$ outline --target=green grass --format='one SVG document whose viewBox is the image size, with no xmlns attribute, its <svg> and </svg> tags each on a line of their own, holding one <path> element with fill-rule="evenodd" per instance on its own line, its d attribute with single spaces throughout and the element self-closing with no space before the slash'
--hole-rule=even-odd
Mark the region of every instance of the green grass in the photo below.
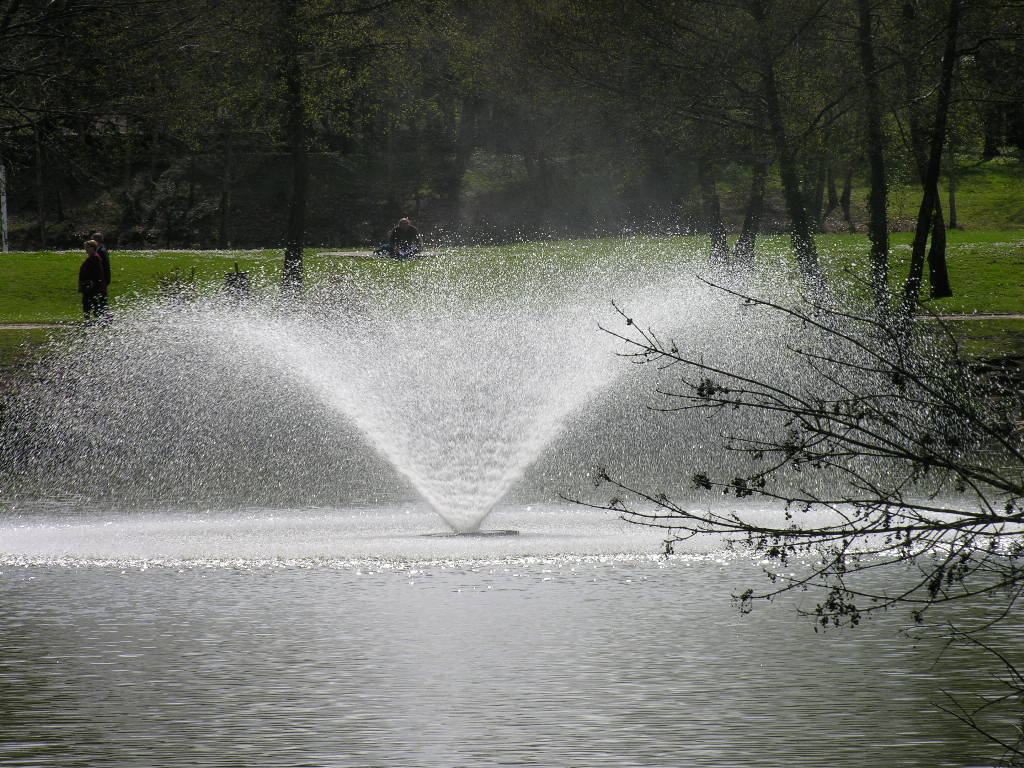
<svg viewBox="0 0 1024 768">
<path fill-rule="evenodd" d="M 697 249 L 697 238 L 651 238 L 625 246 L 622 239 L 585 240 L 554 243 L 522 243 L 505 246 L 484 246 L 447 250 L 446 269 L 450 269 L 454 290 L 471 290 L 489 283 L 497 284 L 511 273 L 519 280 L 542 284 L 546 278 L 555 279 L 575 263 L 599 263 L 622 251 L 636 252 L 646 259 L 674 257 L 681 253 L 687 258 Z M 113 252 L 111 258 L 112 280 L 110 288 L 111 305 L 115 310 L 141 295 L 159 294 L 161 282 L 170 278 L 190 280 L 193 275 L 197 283 L 213 286 L 223 285 L 226 273 L 233 271 L 236 261 L 240 270 L 248 272 L 254 289 L 280 285 L 282 261 L 281 250 L 269 251 L 177 251 Z M 80 298 L 77 292 L 77 271 L 84 254 L 76 252 L 25 252 L 0 255 L 0 323 L 65 323 L 81 319 Z M 409 262 L 363 258 L 364 251 L 352 251 L 353 257 L 346 257 L 343 250 L 306 249 L 305 270 L 309 284 L 345 276 L 386 285 L 400 285 L 414 279 L 418 271 L 434 269 L 431 259 Z M 458 275 L 465 276 L 473 284 L 458 285 Z M 541 249 L 547 256 L 543 259 L 534 258 Z M 677 244 L 679 248 L 664 248 L 669 241 Z"/>
<path fill-rule="evenodd" d="M 68 329 L 28 328 L 0 329 L 0 380 L 5 379 L 8 374 L 12 374 L 30 366 L 37 358 L 46 343 L 54 334 L 65 335 L 69 333 Z"/>
<path fill-rule="evenodd" d="M 664 238 L 603 239 L 464 248 L 446 252 L 446 259 L 409 262 L 346 256 L 338 251 L 307 250 L 305 266 L 309 284 L 354 278 L 358 283 L 397 289 L 416 280 L 421 270 L 444 270 L 454 291 L 470 296 L 488 284 L 499 285 L 509 278 L 538 290 L 572 279 L 574 266 L 598 265 L 604 260 L 630 258 L 645 262 L 701 258 L 706 251 L 706 239 L 697 237 Z M 925 303 L 930 311 L 944 315 L 1024 313 L 1024 231 L 950 231 L 948 257 L 955 297 Z M 186 252 L 115 252 L 112 256 L 112 306 L 124 306 L 139 296 L 158 293 L 169 276 L 195 276 L 196 282 L 219 287 L 237 262 L 241 270 L 248 271 L 255 287 L 275 287 L 280 283 L 281 251 Z M 0 323 L 69 323 L 80 319 L 80 301 L 76 291 L 77 269 L 82 257 L 77 251 L 0 254 Z M 995 321 L 966 319 L 951 326 L 971 356 L 992 357 L 1024 352 L 1024 321 L 1006 318 Z M 868 241 L 865 235 L 822 235 L 818 240 L 823 265 L 828 273 L 850 272 L 866 276 Z M 0 373 L 24 366 L 52 331 L 43 329 L 0 329 Z M 892 235 L 892 285 L 897 291 L 905 278 L 909 261 L 911 234 Z M 762 258 L 789 257 L 789 239 L 783 236 L 760 237 L 758 248 Z"/>
<path fill-rule="evenodd" d="M 957 202 L 958 226 L 971 230 L 991 230 L 1024 229 L 1024 164 L 1013 158 L 997 158 L 986 162 L 959 157 L 957 171 Z M 912 185 L 893 185 L 890 197 L 890 216 L 897 228 L 913 230 L 921 197 L 920 186 Z M 941 201 L 948 217 L 948 178 L 944 176 L 940 184 Z"/>
<path fill-rule="evenodd" d="M 625 255 L 641 260 L 691 259 L 705 251 L 702 238 L 668 238 L 606 239 L 469 248 L 451 252 L 446 268 L 453 270 L 453 283 L 462 270 L 456 268 L 461 261 L 478 285 L 499 281 L 509 270 L 541 286 L 545 280 L 554 280 L 574 263 L 596 263 Z M 1015 313 L 1024 311 L 1024 231 L 950 231 L 947 259 L 956 296 L 927 303 L 930 310 L 942 314 Z M 161 283 L 175 276 L 219 286 L 237 261 L 240 269 L 248 272 L 255 287 L 274 286 L 280 282 L 281 251 L 113 252 L 111 302 L 116 309 L 140 295 L 159 293 Z M 80 299 L 76 291 L 78 266 L 83 256 L 75 251 L 0 254 L 0 323 L 59 323 L 80 320 Z M 413 279 L 417 270 L 431 268 L 429 261 L 409 262 L 324 255 L 322 250 L 310 249 L 306 255 L 306 273 L 311 283 L 360 272 L 363 278 L 395 285 Z M 835 272 L 845 269 L 862 276 L 867 273 L 868 240 L 864 235 L 822 235 L 818 241 L 825 270 Z M 900 288 L 909 267 L 911 234 L 892 235 L 892 278 L 894 290 Z M 761 254 L 787 254 L 788 237 L 772 236 L 758 240 Z M 540 250 L 556 253 L 557 259 L 532 258 Z"/>
<path fill-rule="evenodd" d="M 1024 312 L 1024 231 L 988 231 L 982 232 L 953 230 L 948 233 L 947 264 L 954 293 L 953 297 L 935 300 L 928 300 L 927 266 L 922 294 L 927 311 L 939 314 L 1004 314 Z M 824 235 L 818 241 L 825 270 L 839 271 L 847 268 L 862 278 L 868 274 L 868 239 L 862 235 Z M 913 235 L 909 233 L 896 233 L 891 236 L 890 283 L 895 293 L 900 292 L 909 272 Z"/>
<path fill-rule="evenodd" d="M 79 320 L 81 316 L 81 303 L 77 288 L 78 269 L 84 255 L 80 252 L 59 252 L 46 251 L 0 254 L 0 319 L 0 323 L 55 323 Z M 176 275 L 188 278 L 194 274 L 197 282 L 223 284 L 225 272 L 233 271 L 236 261 L 241 271 L 249 271 L 255 286 L 279 281 L 282 255 L 280 250 L 259 251 L 157 251 L 113 252 L 111 262 L 112 281 L 110 288 L 111 303 L 115 306 L 137 295 L 159 292 L 160 282 Z M 308 255 L 312 261 L 319 251 L 310 249 Z"/>
<path fill-rule="evenodd" d="M 976 232 L 985 231 L 1024 230 L 1024 159 L 1012 156 L 997 157 L 986 162 L 964 153 L 956 156 L 956 199 L 958 227 Z M 892 232 L 913 232 L 922 195 L 920 184 L 896 166 L 890 169 L 894 176 L 889 186 L 889 225 Z M 721 177 L 719 187 L 725 216 L 736 231 L 743 221 L 750 185 L 750 169 L 743 166 L 728 166 Z M 859 231 L 866 231 L 868 217 L 867 204 L 869 192 L 865 177 L 854 177 L 851 193 L 852 212 Z M 780 212 L 785 210 L 784 197 L 780 181 L 777 176 L 769 176 L 766 203 L 769 209 Z M 944 173 L 939 182 L 941 202 L 948 221 L 949 213 L 949 179 Z M 847 232 L 847 226 L 837 208 L 829 214 L 828 227 L 837 232 Z M 948 168 L 949 160 L 948 154 L 943 161 L 944 168 Z"/>
<path fill-rule="evenodd" d="M 945 321 L 950 331 L 959 342 L 964 353 L 970 358 L 998 358 L 1024 355 L 1024 319 L 993 319 L 969 320 L 965 319 Z"/>
<path fill-rule="evenodd" d="M 1001 241 L 971 241 L 964 238 L 964 234 L 953 232 L 947 250 L 947 262 L 955 296 L 926 302 L 929 310 L 942 314 L 997 313 L 1024 313 L 1024 233 L 1016 232 L 1016 239 L 1008 238 Z M 909 266 L 910 248 L 908 236 L 906 245 L 897 244 L 894 248 L 895 263 L 903 267 L 901 271 L 904 277 Z"/>
</svg>

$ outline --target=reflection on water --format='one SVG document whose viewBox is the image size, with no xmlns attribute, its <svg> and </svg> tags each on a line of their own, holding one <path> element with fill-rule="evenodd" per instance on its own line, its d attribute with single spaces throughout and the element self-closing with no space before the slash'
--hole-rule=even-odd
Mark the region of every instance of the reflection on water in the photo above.
<svg viewBox="0 0 1024 768">
<path fill-rule="evenodd" d="M 36 528 L 23 520 L 4 529 L 2 541 L 18 530 L 36 534 L 40 550 L 19 559 L 5 543 L 0 586 L 0 764 L 68 766 L 884 766 L 975 766 L 993 763 L 993 750 L 932 706 L 956 680 L 934 665 L 935 649 L 916 646 L 898 633 L 903 617 L 894 613 L 855 630 L 818 634 L 787 602 L 740 617 L 728 595 L 759 578 L 757 564 L 704 553 L 659 560 L 647 545 L 617 554 L 579 552 L 582 534 L 563 537 L 560 554 L 549 537 L 510 537 L 482 545 L 522 549 L 479 557 L 423 558 L 408 551 L 389 559 L 357 557 L 355 550 L 322 540 L 290 559 L 259 560 L 252 525 L 235 529 L 239 558 L 181 559 L 169 518 L 163 531 L 152 521 L 150 549 L 142 558 L 100 560 L 104 540 L 97 522 L 55 521 Z M 140 546 L 145 537 L 126 522 L 107 525 L 107 556 Z M 222 532 L 193 547 L 226 556 L 231 520 L 208 521 Z M 314 538 L 327 530 L 296 514 L 282 527 Z M 948 663 L 965 683 L 986 660 L 961 658 Z M 403 547 L 451 545 L 448 539 L 399 536 Z"/>
</svg>

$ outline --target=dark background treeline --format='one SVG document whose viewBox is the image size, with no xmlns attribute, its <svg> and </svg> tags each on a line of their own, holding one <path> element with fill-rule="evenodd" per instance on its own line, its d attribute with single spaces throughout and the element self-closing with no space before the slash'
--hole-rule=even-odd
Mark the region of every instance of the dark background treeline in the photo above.
<svg viewBox="0 0 1024 768">
<path fill-rule="evenodd" d="M 957 164 L 1024 154 L 1024 3 L 987 0 L 780 0 L 571 2 L 567 0 L 172 0 L 8 0 L 0 3 L 0 156 L 6 171 L 12 248 L 73 247 L 92 229 L 103 229 L 115 246 L 229 247 L 378 243 L 399 215 L 411 215 L 435 241 L 480 242 L 542 236 L 737 231 L 753 216 L 760 232 L 785 231 L 792 221 L 783 172 L 788 168 L 815 230 L 846 230 L 863 224 L 867 181 L 865 102 L 874 99 L 883 116 L 889 183 L 916 183 L 925 163 L 952 8 L 957 11 L 957 64 L 944 141 L 944 179 L 955 188 Z M 860 53 L 863 10 L 869 12 L 879 90 L 865 89 Z"/>
</svg>

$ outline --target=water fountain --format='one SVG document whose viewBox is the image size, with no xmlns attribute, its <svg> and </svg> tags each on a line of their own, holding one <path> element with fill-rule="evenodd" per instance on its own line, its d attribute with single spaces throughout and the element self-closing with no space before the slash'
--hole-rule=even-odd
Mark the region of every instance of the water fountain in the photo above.
<svg viewBox="0 0 1024 768">
<path fill-rule="evenodd" d="M 84 330 L 71 349 L 62 349 L 19 405 L 20 435 L 8 440 L 17 477 L 7 485 L 31 489 L 43 497 L 103 500 L 140 509 L 158 504 L 218 503 L 236 507 L 357 505 L 399 497 L 410 488 L 457 534 L 479 533 L 490 512 L 519 485 L 528 493 L 547 483 L 537 502 L 575 493 L 595 464 L 622 461 L 644 471 L 675 458 L 695 434 L 667 431 L 644 411 L 653 379 L 620 355 L 627 349 L 599 327 L 621 325 L 613 300 L 642 314 L 646 321 L 716 350 L 758 349 L 748 335 L 724 329 L 744 321 L 741 306 L 697 283 L 691 270 L 635 253 L 609 261 L 569 259 L 557 252 L 481 264 L 456 254 L 413 265 L 386 265 L 371 279 L 343 274 L 319 282 L 299 305 L 283 305 L 269 297 L 245 302 L 213 295 L 199 301 L 141 302 L 110 325 Z M 658 442 L 641 460 L 643 440 Z"/>
<path fill-rule="evenodd" d="M 110 323 L 60 337 L 46 363 L 7 406 L 0 421 L 0 692 L 9 728 L 0 735 L 0 761 L 7 765 L 376 765 L 665 765 L 665 755 L 690 765 L 909 766 L 940 763 L 951 750 L 985 759 L 926 706 L 937 684 L 930 659 L 917 671 L 906 660 L 906 642 L 881 624 L 819 643 L 804 622 L 782 607 L 740 618 L 728 596 L 761 577 L 760 567 L 705 542 L 669 558 L 659 557 L 660 534 L 564 499 L 589 496 L 594 465 L 658 490 L 691 494 L 689 475 L 715 457 L 722 426 L 697 414 L 660 414 L 647 408 L 662 372 L 617 355 L 626 349 L 598 326 L 624 327 L 611 302 L 707 359 L 784 370 L 787 326 L 701 284 L 671 250 L 638 242 L 596 256 L 542 248 L 487 260 L 456 252 L 416 264 L 347 264 L 296 305 L 266 297 L 140 302 Z M 949 660 L 951 668 L 977 680 L 978 658 Z M 466 536 L 493 529 L 520 531 L 518 536 Z M 874 694 L 886 674 L 884 700 Z"/>
</svg>

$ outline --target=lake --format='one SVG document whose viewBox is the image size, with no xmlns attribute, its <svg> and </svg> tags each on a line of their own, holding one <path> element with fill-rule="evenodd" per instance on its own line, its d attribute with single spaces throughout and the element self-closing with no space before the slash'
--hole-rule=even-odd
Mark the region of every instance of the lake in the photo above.
<svg viewBox="0 0 1024 768">
<path fill-rule="evenodd" d="M 992 667 L 986 655 L 962 650 L 939 657 L 937 645 L 904 637 L 907 615 L 896 610 L 853 629 L 818 633 L 795 609 L 814 606 L 813 594 L 795 594 L 740 616 L 729 594 L 762 583 L 759 563 L 706 546 L 667 558 L 659 556 L 659 535 L 595 510 L 569 505 L 507 506 L 494 511 L 484 528 L 519 530 L 519 536 L 469 537 L 436 536 L 446 528 L 425 506 L 415 504 L 345 509 L 160 510 L 128 513 L 81 505 L 15 506 L 0 517 L 0 757 L 4 766 L 477 766 L 837 766 L 993 766 L 1000 753 L 955 719 L 936 710 L 945 689 L 963 689 L 985 679 Z"/>
</svg>

